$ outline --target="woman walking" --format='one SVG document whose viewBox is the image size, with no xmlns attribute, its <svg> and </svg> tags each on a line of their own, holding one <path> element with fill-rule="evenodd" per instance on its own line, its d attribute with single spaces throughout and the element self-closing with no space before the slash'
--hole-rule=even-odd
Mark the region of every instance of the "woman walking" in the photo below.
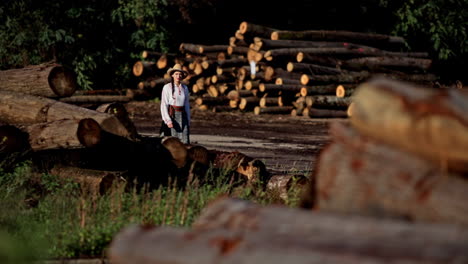
<svg viewBox="0 0 468 264">
<path fill-rule="evenodd" d="M 161 97 L 161 111 L 162 119 L 161 136 L 171 136 L 178 137 L 184 144 L 190 144 L 190 140 L 189 136 L 190 132 L 190 119 L 191 121 L 190 112 L 189 94 L 188 87 L 184 84 L 182 84 L 182 80 L 189 75 L 187 71 L 183 70 L 181 64 L 176 64 L 166 72 L 171 76 L 172 81 L 163 87 Z"/>
</svg>

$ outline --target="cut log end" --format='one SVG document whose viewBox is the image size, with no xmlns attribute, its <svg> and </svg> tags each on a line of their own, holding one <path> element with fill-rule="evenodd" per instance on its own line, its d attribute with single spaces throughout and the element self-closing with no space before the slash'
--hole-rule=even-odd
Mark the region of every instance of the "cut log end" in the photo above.
<svg viewBox="0 0 468 264">
<path fill-rule="evenodd" d="M 266 88 L 264 83 L 260 83 L 259 86 L 259 90 L 260 92 L 264 92 Z"/>
<path fill-rule="evenodd" d="M 164 138 L 163 137 L 162 144 L 170 153 L 171 154 L 173 163 L 179 168 L 181 168 L 185 166 L 187 160 L 188 154 L 187 149 L 183 143 L 176 137 L 169 136 Z"/>
<path fill-rule="evenodd" d="M 49 75 L 48 80 L 50 86 L 53 91 L 57 96 L 64 97 L 70 96 L 74 94 L 77 88 L 77 81 L 75 73 L 71 70 L 61 66 L 58 66 L 53 68 Z"/>
<path fill-rule="evenodd" d="M 260 115 L 261 113 L 261 107 L 260 106 L 256 106 L 254 109 L 254 114 L 256 115 Z"/>
<path fill-rule="evenodd" d="M 302 87 L 300 90 L 300 95 L 304 97 L 308 95 L 307 94 L 308 92 L 306 87 Z"/>
<path fill-rule="evenodd" d="M 301 62 L 303 61 L 304 57 L 304 53 L 302 52 L 298 52 L 297 56 L 296 57 L 296 61 L 300 63 Z"/>
<path fill-rule="evenodd" d="M 77 131 L 77 136 L 81 144 L 86 147 L 90 147 L 94 146 L 100 142 L 101 140 L 101 128 L 99 124 L 93 119 L 89 118 L 84 119 L 80 120 Z"/>
<path fill-rule="evenodd" d="M 336 96 L 339 97 L 345 97 L 345 89 L 343 85 L 338 85 L 336 89 Z"/>
<path fill-rule="evenodd" d="M 278 32 L 275 31 L 271 33 L 271 40 L 278 40 L 279 39 L 279 35 Z"/>
<path fill-rule="evenodd" d="M 309 78 L 307 74 L 302 74 L 300 78 L 301 84 L 306 85 L 308 84 L 310 79 Z"/>
<path fill-rule="evenodd" d="M 166 56 L 162 56 L 162 57 L 158 59 L 157 64 L 156 64 L 158 69 L 163 69 L 167 67 L 168 65 L 168 58 Z"/>
<path fill-rule="evenodd" d="M 239 31 L 241 34 L 245 34 L 245 32 L 247 32 L 248 27 L 248 23 L 244 21 L 243 23 L 242 21 L 239 27 Z"/>
<path fill-rule="evenodd" d="M 139 61 L 135 63 L 132 70 L 135 77 L 136 75 L 137 77 L 142 75 L 144 70 L 144 66 L 142 62 L 140 61 Z"/>
</svg>

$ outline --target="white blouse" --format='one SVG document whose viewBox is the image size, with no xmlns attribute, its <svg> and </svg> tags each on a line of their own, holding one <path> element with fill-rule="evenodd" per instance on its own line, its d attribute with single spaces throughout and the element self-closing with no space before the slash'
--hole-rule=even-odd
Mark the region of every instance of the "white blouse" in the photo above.
<svg viewBox="0 0 468 264">
<path fill-rule="evenodd" d="M 169 105 L 180 106 L 185 106 L 185 111 L 187 115 L 188 125 L 190 125 L 191 118 L 190 115 L 190 103 L 189 101 L 190 97 L 188 87 L 181 83 L 178 87 L 174 82 L 174 88 L 175 90 L 173 94 L 172 90 L 171 83 L 167 83 L 162 90 L 160 108 L 161 106 L 161 114 L 163 121 L 167 124 L 172 123 L 171 119 L 169 115 Z"/>
</svg>

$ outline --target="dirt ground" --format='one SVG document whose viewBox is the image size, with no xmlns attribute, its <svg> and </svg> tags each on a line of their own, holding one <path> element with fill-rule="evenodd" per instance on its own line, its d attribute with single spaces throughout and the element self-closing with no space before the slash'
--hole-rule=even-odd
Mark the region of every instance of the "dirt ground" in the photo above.
<svg viewBox="0 0 468 264">
<path fill-rule="evenodd" d="M 224 151 L 238 151 L 249 156 L 262 160 L 271 174 L 281 174 L 294 173 L 309 175 L 313 171 L 316 159 L 321 149 L 329 142 L 328 125 L 332 122 L 349 122 L 346 118 L 316 119 L 301 117 L 294 117 L 287 115 L 256 115 L 252 113 L 231 112 L 217 113 L 210 111 L 201 111 L 192 106 L 191 143 L 203 146 L 209 149 L 214 149 Z M 126 104 L 129 114 L 140 134 L 153 136 L 158 134 L 161 122 L 159 103 L 133 101 Z"/>
</svg>

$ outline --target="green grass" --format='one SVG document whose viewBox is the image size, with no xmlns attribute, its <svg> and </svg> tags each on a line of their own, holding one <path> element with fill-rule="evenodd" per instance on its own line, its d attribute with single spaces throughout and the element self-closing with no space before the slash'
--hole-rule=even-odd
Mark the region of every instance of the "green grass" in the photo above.
<svg viewBox="0 0 468 264">
<path fill-rule="evenodd" d="M 232 190 L 227 172 L 217 177 L 214 183 L 202 185 L 193 184 L 184 188 L 177 188 L 172 184 L 149 191 L 144 189 L 140 190 L 133 189 L 129 191 L 122 185 L 115 185 L 104 195 L 96 196 L 82 191 L 78 184 L 46 174 L 36 174 L 31 171 L 29 163 L 19 165 L 12 173 L 0 172 L 0 200 L 1 204 L 0 217 L 0 263 L 19 263 L 33 259 L 56 259 L 86 257 L 105 257 L 106 248 L 115 234 L 124 227 L 132 223 L 153 225 L 190 226 L 209 201 L 222 195 L 228 195 L 250 200 L 264 205 L 281 202 L 289 206 L 296 206 L 299 195 L 298 190 L 291 190 L 286 201 L 279 199 L 277 194 L 249 188 L 239 188 Z M 209 170 L 207 177 L 215 177 L 213 171 Z"/>
</svg>

